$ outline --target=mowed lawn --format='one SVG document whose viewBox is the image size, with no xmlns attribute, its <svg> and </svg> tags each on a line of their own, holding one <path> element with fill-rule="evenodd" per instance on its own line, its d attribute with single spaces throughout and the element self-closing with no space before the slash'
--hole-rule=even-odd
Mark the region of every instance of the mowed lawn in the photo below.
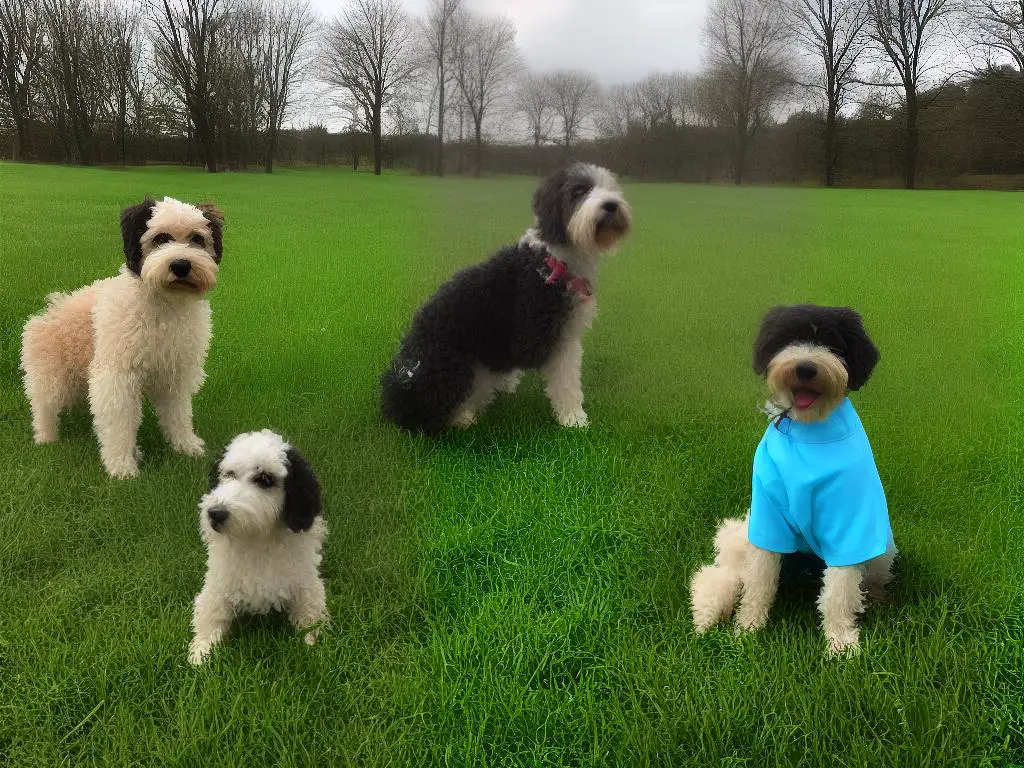
<svg viewBox="0 0 1024 768">
<path fill-rule="evenodd" d="M 600 314 L 585 344 L 584 383 L 592 426 L 584 432 L 558 429 L 536 378 L 494 405 L 477 428 L 433 442 L 401 435 L 377 416 L 377 381 L 414 309 L 447 275 L 517 237 L 530 222 L 531 179 L 441 180 L 314 170 L 213 176 L 182 169 L 94 170 L 0 164 L 0 764 L 14 766 L 540 766 L 1003 766 L 1024 763 L 1024 460 L 1024 196 L 1009 194 L 626 185 L 636 213 L 636 235 L 600 272 Z M 147 194 L 216 200 L 228 219 L 206 386 L 195 402 L 197 430 L 213 452 L 238 432 L 266 427 L 281 431 L 308 455 L 323 480 L 330 531 L 323 560 L 333 626 L 310 650 L 280 616 L 242 621 L 203 669 L 186 665 L 192 602 L 205 570 L 195 504 L 206 488 L 208 461 L 174 456 L 148 413 L 139 438 L 145 457 L 138 480 L 112 483 L 103 473 L 86 408 L 65 417 L 60 443 L 36 448 L 17 367 L 21 327 L 50 291 L 73 289 L 119 269 L 118 212 Z M 859 308 L 884 355 L 873 379 L 854 398 L 875 450 L 901 555 L 891 600 L 865 617 L 859 657 L 827 660 L 815 610 L 814 577 L 788 581 L 765 631 L 738 639 L 726 628 L 695 637 L 687 607 L 689 575 L 710 557 L 715 522 L 745 509 L 751 457 L 766 420 L 757 410 L 765 391 L 750 369 L 750 347 L 763 311 L 774 304 L 804 300 Z"/>
</svg>

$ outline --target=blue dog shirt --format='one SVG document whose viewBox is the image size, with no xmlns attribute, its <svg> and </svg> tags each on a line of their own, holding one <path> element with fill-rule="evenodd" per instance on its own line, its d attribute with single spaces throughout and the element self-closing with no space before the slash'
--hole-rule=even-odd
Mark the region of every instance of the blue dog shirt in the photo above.
<svg viewBox="0 0 1024 768">
<path fill-rule="evenodd" d="M 749 521 L 749 541 L 757 547 L 777 553 L 805 552 L 817 555 L 830 567 L 859 564 L 885 553 L 893 542 L 885 496 L 866 433 L 850 400 L 846 399 L 825 421 L 804 424 L 785 417 L 769 425 L 756 451 L 753 464 L 752 499 Z"/>
</svg>

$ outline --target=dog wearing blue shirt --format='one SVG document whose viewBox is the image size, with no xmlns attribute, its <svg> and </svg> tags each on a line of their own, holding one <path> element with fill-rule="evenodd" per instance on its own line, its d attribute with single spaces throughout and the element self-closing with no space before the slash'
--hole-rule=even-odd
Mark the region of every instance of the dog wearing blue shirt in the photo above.
<svg viewBox="0 0 1024 768">
<path fill-rule="evenodd" d="M 865 329 L 860 315 L 848 308 L 801 305 L 772 308 L 765 316 L 754 347 L 754 371 L 766 379 L 771 396 L 765 408 L 772 420 L 756 450 L 753 463 L 751 508 L 747 519 L 726 519 L 715 534 L 715 562 L 698 570 L 691 581 L 692 614 L 696 631 L 702 633 L 735 613 L 738 632 L 763 628 L 777 591 L 783 555 L 800 551 L 817 556 L 826 564 L 818 603 L 829 654 L 853 653 L 859 646 L 858 616 L 865 610 L 865 595 L 880 599 L 892 578 L 891 567 L 896 554 L 884 493 L 866 432 L 847 394 L 864 386 L 881 357 Z"/>
</svg>

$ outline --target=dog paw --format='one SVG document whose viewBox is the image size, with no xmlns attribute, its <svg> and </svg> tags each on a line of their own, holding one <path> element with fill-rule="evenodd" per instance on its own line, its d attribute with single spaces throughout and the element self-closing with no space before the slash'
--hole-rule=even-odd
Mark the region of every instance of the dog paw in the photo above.
<svg viewBox="0 0 1024 768">
<path fill-rule="evenodd" d="M 319 633 L 319 629 L 314 629 L 305 634 L 304 639 L 305 644 L 309 646 L 314 646 L 318 638 Z"/>
<path fill-rule="evenodd" d="M 471 411 L 465 410 L 460 410 L 454 417 L 451 423 L 453 427 L 460 429 L 468 429 L 476 424 L 476 414 Z"/>
<path fill-rule="evenodd" d="M 855 631 L 845 636 L 829 636 L 827 639 L 827 655 L 832 658 L 851 658 L 859 653 L 860 649 L 859 642 L 859 633 Z"/>
<path fill-rule="evenodd" d="M 749 615 L 741 612 L 737 614 L 734 634 L 739 635 L 760 630 L 767 624 L 767 615 L 755 614 L 757 615 Z"/>
<path fill-rule="evenodd" d="M 506 375 L 502 378 L 497 388 L 498 391 L 509 394 L 514 394 L 518 389 L 522 376 L 522 371 L 517 371 Z"/>
<path fill-rule="evenodd" d="M 589 422 L 587 414 L 586 414 L 582 408 L 558 415 L 558 420 L 560 425 L 565 427 L 580 428 L 584 428 L 588 426 Z"/>
<path fill-rule="evenodd" d="M 134 458 L 121 459 L 121 460 L 105 462 L 105 467 L 108 473 L 112 478 L 120 480 L 131 479 L 137 477 L 139 473 L 137 462 Z"/>
<path fill-rule="evenodd" d="M 202 665 L 210 655 L 210 648 L 205 646 L 193 643 L 190 647 L 188 658 L 189 663 L 194 666 Z"/>
<path fill-rule="evenodd" d="M 695 617 L 693 621 L 695 634 L 701 635 L 710 630 L 716 623 L 706 618 L 699 619 Z"/>
<path fill-rule="evenodd" d="M 36 432 L 34 435 L 34 442 L 38 445 L 51 444 L 57 442 L 59 436 L 55 433 L 43 432 Z"/>
<path fill-rule="evenodd" d="M 205 442 L 196 435 L 193 435 L 184 441 L 175 443 L 173 447 L 178 453 L 192 457 L 199 457 L 205 455 Z"/>
</svg>

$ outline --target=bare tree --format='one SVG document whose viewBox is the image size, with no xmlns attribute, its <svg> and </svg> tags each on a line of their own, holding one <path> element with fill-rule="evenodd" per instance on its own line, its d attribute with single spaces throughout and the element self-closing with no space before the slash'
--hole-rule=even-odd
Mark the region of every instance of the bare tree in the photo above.
<svg viewBox="0 0 1024 768">
<path fill-rule="evenodd" d="M 1024 0 L 980 0 L 975 7 L 977 42 L 986 48 L 1009 56 L 1018 72 L 1024 73 Z"/>
<path fill-rule="evenodd" d="M 267 4 L 265 21 L 267 26 L 265 58 L 264 62 L 267 106 L 267 134 L 264 166 L 267 173 L 272 172 L 281 127 L 293 104 L 296 92 L 309 62 L 308 49 L 317 19 L 308 0 L 278 0 Z"/>
<path fill-rule="evenodd" d="M 434 86 L 437 102 L 438 149 L 437 156 L 437 175 L 444 176 L 444 166 L 445 120 L 449 106 L 447 102 L 448 89 L 455 81 L 453 62 L 453 37 L 455 18 L 461 4 L 461 0 L 432 0 L 426 16 L 420 23 L 421 36 L 427 52 L 433 72 Z"/>
<path fill-rule="evenodd" d="M 514 76 L 518 56 L 515 25 L 505 16 L 481 16 L 464 12 L 458 15 L 454 30 L 454 54 L 455 73 L 466 107 L 473 123 L 475 153 L 474 164 L 476 176 L 482 173 L 483 122 L 496 103 L 508 95 Z"/>
<path fill-rule="evenodd" d="M 66 144 L 71 145 L 81 164 L 90 165 L 96 161 L 96 133 L 106 100 L 109 74 L 107 67 L 108 27 L 105 9 L 96 0 L 42 0 L 42 12 L 48 47 L 43 59 L 42 73 L 45 96 L 59 130 L 63 129 Z"/>
<path fill-rule="evenodd" d="M 539 159 L 539 148 L 550 139 L 554 130 L 555 113 L 545 78 L 528 72 L 521 77 L 516 90 L 516 110 L 525 117 L 529 132 L 529 137 L 533 144 L 534 149 L 535 173 L 540 174 Z"/>
<path fill-rule="evenodd" d="M 904 96 L 904 156 L 905 188 L 912 189 L 916 185 L 919 142 L 920 89 L 932 66 L 929 55 L 937 43 L 942 23 L 954 14 L 956 7 L 954 0 L 869 0 L 870 19 L 869 34 L 893 67 Z"/>
<path fill-rule="evenodd" d="M 373 140 L 375 174 L 381 174 L 383 153 L 382 120 L 385 108 L 401 87 L 413 77 L 417 68 L 409 47 L 411 34 L 407 17 L 399 0 L 354 0 L 331 24 L 327 32 L 323 62 L 324 77 L 329 84 L 345 92 L 356 104 L 362 113 Z"/>
<path fill-rule="evenodd" d="M 749 146 L 752 139 L 771 119 L 771 111 L 785 93 L 790 80 L 789 67 L 789 28 L 784 8 L 779 0 L 714 0 L 708 12 L 704 28 L 707 65 L 706 87 L 712 89 L 716 95 L 708 103 L 716 105 L 717 121 L 734 133 L 733 181 L 741 185 L 745 173 Z"/>
<path fill-rule="evenodd" d="M 601 102 L 596 121 L 599 134 L 608 138 L 621 138 L 627 136 L 637 124 L 637 109 L 636 88 L 635 84 L 620 84 L 607 89 Z"/>
<path fill-rule="evenodd" d="M 201 159 L 209 172 L 216 173 L 218 169 L 218 154 L 216 130 L 216 116 L 217 100 L 215 93 L 217 56 L 221 32 L 225 24 L 228 0 L 152 0 L 154 13 L 155 55 L 158 71 L 162 76 L 165 84 L 184 104 L 195 134 Z"/>
<path fill-rule="evenodd" d="M 235 0 L 230 9 L 225 13 L 213 61 L 212 78 L 217 99 L 214 108 L 219 159 L 231 167 L 247 168 L 250 162 L 253 149 L 266 127 L 268 114 L 266 52 L 268 35 L 265 9 L 262 0 Z"/>
<path fill-rule="evenodd" d="M 107 10 L 107 69 L 110 78 L 109 109 L 113 122 L 119 160 L 122 164 L 127 164 L 129 124 L 134 122 L 136 136 L 141 134 L 144 119 L 143 72 L 143 38 L 141 26 L 141 9 L 134 1 L 122 6 L 110 5 Z"/>
<path fill-rule="evenodd" d="M 12 158 L 16 161 L 22 159 L 26 150 L 26 128 L 30 113 L 30 101 L 44 49 L 42 17 L 39 0 L 0 0 L 0 88 L 14 127 Z"/>
<path fill-rule="evenodd" d="M 561 143 L 564 155 L 568 158 L 571 148 L 579 138 L 583 124 L 595 111 L 599 94 L 599 85 L 595 77 L 588 72 L 573 70 L 560 70 L 548 74 L 545 79 L 549 99 L 555 113 L 561 124 Z"/>
<path fill-rule="evenodd" d="M 696 125 L 701 121 L 698 112 L 698 78 L 694 75 L 682 72 L 675 72 L 668 75 L 668 83 L 673 121 L 679 126 Z"/>
<path fill-rule="evenodd" d="M 817 79 L 809 86 L 820 92 L 824 105 L 824 184 L 828 187 L 834 186 L 838 162 L 837 130 L 841 111 L 846 104 L 856 76 L 856 65 L 868 46 L 869 40 L 865 32 L 870 18 L 868 0 L 794 0 L 793 10 L 796 33 L 810 55 L 816 59 Z"/>
</svg>

